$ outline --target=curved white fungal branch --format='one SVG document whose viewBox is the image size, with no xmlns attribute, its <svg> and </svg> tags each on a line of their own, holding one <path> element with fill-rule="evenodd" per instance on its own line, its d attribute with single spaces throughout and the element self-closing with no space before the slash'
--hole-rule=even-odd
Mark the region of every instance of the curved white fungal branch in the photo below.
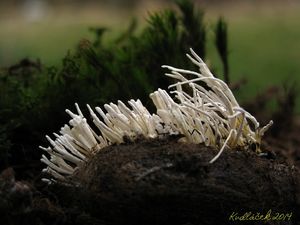
<svg viewBox="0 0 300 225">
<path fill-rule="evenodd" d="M 261 129 L 257 120 L 240 106 L 226 83 L 214 76 L 199 56 L 191 48 L 191 55 L 186 56 L 199 68 L 199 72 L 181 69 L 168 66 L 162 66 L 172 71 L 166 75 L 177 81 L 169 86 L 170 92 L 175 98 L 170 97 L 167 91 L 160 89 L 149 95 L 157 109 L 157 114 L 150 114 L 140 101 L 128 100 L 131 110 L 122 102 L 106 104 L 104 106 L 106 113 L 99 107 L 95 107 L 95 113 L 91 107 L 87 105 L 93 124 L 93 129 L 89 124 L 76 103 L 77 115 L 69 110 L 65 110 L 72 118 L 69 123 L 62 128 L 59 135 L 54 133 L 56 139 L 52 140 L 49 136 L 46 136 L 52 147 L 39 147 L 50 155 L 50 159 L 43 155 L 41 160 L 48 166 L 43 171 L 52 175 L 53 179 L 42 179 L 47 182 L 64 181 L 70 175 L 83 163 L 103 148 L 110 145 L 124 143 L 124 136 L 133 141 L 140 136 L 147 138 L 156 138 L 163 135 L 180 134 L 185 136 L 179 140 L 190 143 L 200 143 L 220 149 L 219 153 L 209 162 L 213 163 L 226 148 L 247 147 L 254 143 L 259 145 L 262 137 L 268 128 L 272 125 L 272 121 Z"/>
</svg>

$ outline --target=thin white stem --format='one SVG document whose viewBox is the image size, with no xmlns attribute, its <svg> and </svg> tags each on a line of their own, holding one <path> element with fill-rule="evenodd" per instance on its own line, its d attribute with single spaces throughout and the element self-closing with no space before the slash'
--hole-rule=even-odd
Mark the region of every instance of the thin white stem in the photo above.
<svg viewBox="0 0 300 225">
<path fill-rule="evenodd" d="M 227 144 L 231 138 L 232 134 L 233 136 L 234 130 L 231 130 L 223 145 L 218 153 L 209 163 L 214 163 L 220 156 L 225 149 L 225 148 L 227 145 Z"/>
</svg>

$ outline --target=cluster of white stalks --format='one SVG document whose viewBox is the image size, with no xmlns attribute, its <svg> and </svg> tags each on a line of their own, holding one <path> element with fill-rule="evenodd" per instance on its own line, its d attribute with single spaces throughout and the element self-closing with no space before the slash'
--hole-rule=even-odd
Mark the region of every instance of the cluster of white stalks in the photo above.
<svg viewBox="0 0 300 225">
<path fill-rule="evenodd" d="M 94 110 L 87 104 L 93 124 L 93 129 L 89 124 L 76 103 L 77 115 L 69 110 L 65 110 L 72 118 L 68 124 L 61 128 L 60 134 L 54 133 L 55 140 L 46 136 L 52 147 L 39 147 L 49 153 L 50 159 L 43 155 L 41 161 L 48 166 L 43 171 L 50 174 L 53 178 L 43 180 L 49 183 L 66 180 L 76 169 L 103 148 L 110 145 L 124 143 L 124 136 L 132 141 L 141 136 L 145 138 L 157 138 L 168 135 L 177 134 L 183 135 L 180 141 L 191 143 L 202 143 L 219 149 L 218 154 L 209 163 L 214 162 L 226 148 L 247 147 L 253 144 L 260 144 L 261 138 L 267 129 L 272 125 L 272 121 L 261 129 L 259 123 L 252 115 L 240 107 L 233 94 L 226 83 L 214 76 L 199 56 L 191 48 L 191 55 L 187 54 L 188 58 L 201 70 L 197 72 L 166 66 L 171 72 L 166 75 L 176 80 L 174 84 L 168 87 L 173 90 L 169 92 L 159 89 L 150 95 L 157 109 L 157 114 L 150 114 L 140 101 L 128 100 L 131 110 L 121 100 L 116 104 L 111 103 L 104 105 L 106 113 L 98 106 Z M 170 94 L 175 96 L 174 100 Z"/>
</svg>

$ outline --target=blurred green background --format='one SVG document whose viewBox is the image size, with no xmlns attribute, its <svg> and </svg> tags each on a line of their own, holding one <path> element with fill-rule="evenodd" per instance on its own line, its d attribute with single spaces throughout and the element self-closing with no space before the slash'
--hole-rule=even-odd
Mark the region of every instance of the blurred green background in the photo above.
<svg viewBox="0 0 300 225">
<path fill-rule="evenodd" d="M 106 36 L 106 40 L 126 29 L 132 18 L 137 18 L 140 29 L 144 26 L 148 13 L 161 9 L 174 6 L 172 1 L 145 0 L 141 1 L 123 1 L 119 0 L 109 1 L 94 1 L 24 0 L 14 0 L 12 1 L 0 1 L 0 67 L 5 67 L 17 63 L 21 58 L 28 57 L 33 59 L 39 58 L 44 65 L 61 65 L 61 60 L 66 54 L 68 50 L 72 50 L 82 38 L 93 39 L 93 34 L 89 31 L 89 27 L 107 26 L 110 31 Z M 229 36 L 229 54 L 230 74 L 233 80 L 237 80 L 245 76 L 249 82 L 242 89 L 240 95 L 242 99 L 248 99 L 259 92 L 268 85 L 281 84 L 287 79 L 300 83 L 300 65 L 299 61 L 300 55 L 300 5 L 299 1 L 215 1 L 193 1 L 204 10 L 208 28 L 208 43 L 209 47 L 207 61 L 217 73 L 221 73 L 221 64 L 213 43 L 213 25 L 220 15 L 228 22 Z"/>
</svg>

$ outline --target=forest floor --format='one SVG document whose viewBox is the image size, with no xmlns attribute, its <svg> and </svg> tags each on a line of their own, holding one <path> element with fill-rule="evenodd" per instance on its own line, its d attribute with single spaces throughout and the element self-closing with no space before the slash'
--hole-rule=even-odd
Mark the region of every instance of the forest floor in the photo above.
<svg viewBox="0 0 300 225">
<path fill-rule="evenodd" d="M 238 149 L 225 151 L 215 164 L 209 165 L 209 160 L 219 151 L 199 145 L 188 145 L 178 144 L 176 138 L 161 141 L 155 140 L 141 141 L 108 147 L 95 157 L 83 169 L 79 170 L 73 178 L 76 182 L 75 186 L 55 184 L 49 186 L 41 181 L 41 164 L 37 162 L 17 167 L 4 170 L 0 177 L 0 215 L 5 224 L 104 224 L 176 224 L 180 225 L 189 224 L 214 224 L 218 222 L 225 224 L 238 224 L 228 220 L 230 213 L 240 211 L 248 211 L 264 213 L 271 209 L 275 212 L 285 213 L 290 220 L 286 220 L 284 224 L 298 225 L 300 220 L 299 212 L 300 208 L 300 141 L 299 137 L 300 123 L 300 117 L 288 115 L 287 111 L 282 110 L 274 113 L 275 125 L 266 135 L 261 147 L 263 154 L 259 156 L 251 150 Z M 257 113 L 257 117 L 263 120 L 268 119 L 268 115 Z M 279 223 L 271 220 L 263 222 L 271 225 Z M 261 224 L 261 220 L 250 224 Z M 248 224 L 246 220 L 241 224 Z M 23 176 L 27 179 L 18 179 Z"/>
</svg>

